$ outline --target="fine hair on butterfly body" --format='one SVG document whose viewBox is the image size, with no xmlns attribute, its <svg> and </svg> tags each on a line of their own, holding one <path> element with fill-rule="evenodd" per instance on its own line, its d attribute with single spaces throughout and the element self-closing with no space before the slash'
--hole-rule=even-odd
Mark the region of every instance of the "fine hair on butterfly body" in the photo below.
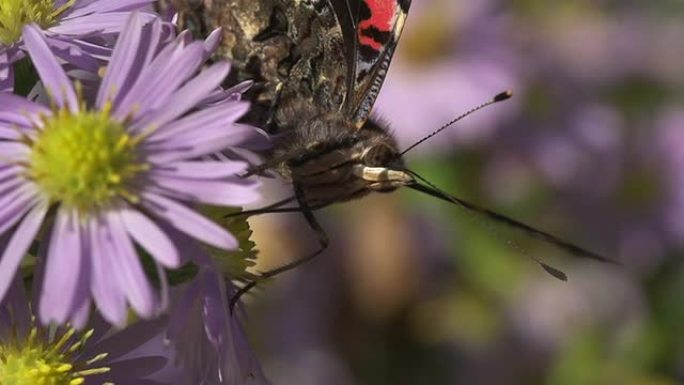
<svg viewBox="0 0 684 385">
<path fill-rule="evenodd" d="M 408 12 L 411 0 L 173 0 L 182 28 L 187 27 L 197 34 L 204 35 L 218 27 L 222 27 L 223 41 L 218 57 L 232 61 L 234 75 L 228 82 L 252 80 L 256 83 L 246 95 L 254 105 L 245 121 L 265 128 L 278 139 L 274 149 L 265 155 L 265 161 L 248 172 L 246 176 L 274 170 L 293 186 L 294 196 L 261 209 L 241 213 L 247 215 L 277 212 L 301 212 L 318 236 L 320 247 L 308 256 L 260 275 L 268 278 L 302 264 L 320 254 L 328 246 L 328 238 L 313 214 L 314 210 L 338 202 L 359 198 L 372 192 L 389 192 L 405 186 L 459 206 L 494 221 L 517 229 L 551 243 L 575 255 L 606 261 L 606 259 L 525 224 L 476 206 L 445 193 L 406 168 L 402 156 L 406 151 L 454 123 L 458 118 L 402 152 L 385 124 L 368 117 L 386 74 Z M 507 99 L 511 93 L 502 93 L 489 102 L 468 112 L 464 116 L 487 105 Z M 564 274 L 536 260 L 548 273 L 565 280 Z M 257 283 L 252 280 L 233 297 L 233 302 Z M 296 202 L 296 207 L 282 207 L 291 202 Z"/>
</svg>

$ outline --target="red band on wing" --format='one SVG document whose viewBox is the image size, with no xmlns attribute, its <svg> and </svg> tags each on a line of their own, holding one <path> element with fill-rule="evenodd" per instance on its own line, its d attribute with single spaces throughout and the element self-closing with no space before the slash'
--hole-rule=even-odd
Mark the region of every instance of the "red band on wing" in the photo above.
<svg viewBox="0 0 684 385">
<path fill-rule="evenodd" d="M 385 43 L 383 42 L 378 42 L 373 38 L 363 34 L 363 31 L 373 28 L 381 32 L 391 32 L 396 14 L 397 4 L 395 0 L 363 0 L 370 10 L 370 17 L 361 21 L 358 26 L 359 44 L 369 47 L 376 51 L 380 51 Z"/>
<path fill-rule="evenodd" d="M 373 26 L 379 30 L 382 31 L 390 32 L 396 12 L 397 4 L 395 0 L 364 0 L 371 12 L 371 18 L 362 21 L 359 25 L 359 29 L 364 29 Z"/>
<path fill-rule="evenodd" d="M 361 45 L 368 46 L 374 50 L 376 51 L 380 51 L 382 49 L 383 45 L 382 43 L 378 42 L 371 37 L 365 36 L 360 33 L 359 34 L 359 42 Z"/>
</svg>

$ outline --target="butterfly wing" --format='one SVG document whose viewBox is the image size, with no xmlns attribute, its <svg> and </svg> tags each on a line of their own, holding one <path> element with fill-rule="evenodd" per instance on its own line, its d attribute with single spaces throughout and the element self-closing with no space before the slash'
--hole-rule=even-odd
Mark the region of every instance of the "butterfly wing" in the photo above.
<svg viewBox="0 0 684 385">
<path fill-rule="evenodd" d="M 200 26 L 202 36 L 217 27 L 222 27 L 223 43 L 218 56 L 231 60 L 234 66 L 232 81 L 251 79 L 257 82 L 248 96 L 255 104 L 250 114 L 254 115 L 253 123 L 261 123 L 275 115 L 277 130 L 286 129 L 292 120 L 291 111 L 301 112 L 303 105 L 314 106 L 318 114 L 329 112 L 341 112 L 359 127 L 365 122 L 382 84 L 404 23 L 411 0 L 174 0 L 177 9 L 181 10 L 181 21 L 187 19 Z"/>
<path fill-rule="evenodd" d="M 216 58 L 230 60 L 233 66 L 230 82 L 252 80 L 256 83 L 247 96 L 254 103 L 248 121 L 261 126 L 267 121 L 275 121 L 274 131 L 278 132 L 292 126 L 293 111 L 301 115 L 303 106 L 311 106 L 311 113 L 322 114 L 341 111 L 347 94 L 349 72 L 343 29 L 330 0 L 172 0 L 179 12 L 179 20 L 183 27 L 189 27 L 199 36 L 205 36 L 216 28 L 221 27 L 223 39 Z"/>
<path fill-rule="evenodd" d="M 331 0 L 343 28 L 347 32 L 344 36 L 346 44 L 348 68 L 349 69 L 347 95 L 344 108 L 346 114 L 352 118 L 357 127 L 361 127 L 366 120 L 375 101 L 388 70 L 391 59 L 403 28 L 411 0 Z"/>
</svg>

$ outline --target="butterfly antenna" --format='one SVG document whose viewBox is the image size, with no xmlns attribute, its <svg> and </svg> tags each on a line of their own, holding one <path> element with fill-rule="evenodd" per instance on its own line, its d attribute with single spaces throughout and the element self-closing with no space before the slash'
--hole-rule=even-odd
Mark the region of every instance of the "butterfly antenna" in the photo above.
<svg viewBox="0 0 684 385">
<path fill-rule="evenodd" d="M 412 171 L 406 169 L 405 171 L 425 184 L 416 183 L 406 186 L 436 198 L 458 205 L 474 214 L 481 215 L 500 224 L 516 230 L 521 231 L 529 236 L 548 242 L 561 249 L 577 257 L 583 258 L 587 258 L 609 263 L 618 263 L 613 260 L 607 258 L 560 239 L 546 232 L 537 229 L 518 221 L 474 204 L 449 194 L 440 189 L 418 174 Z M 567 281 L 567 277 L 565 273 L 543 262 L 538 258 L 532 255 L 515 243 L 508 239 L 505 239 L 505 243 L 517 251 L 531 259 L 547 272 L 547 273 L 560 280 Z M 494 236 L 499 233 L 493 231 Z"/>
<path fill-rule="evenodd" d="M 403 151 L 399 156 L 402 156 L 411 150 L 427 140 L 431 138 L 452 125 L 471 114 L 491 105 L 499 102 L 504 101 L 512 97 L 512 91 L 508 90 L 498 94 L 493 98 L 491 100 L 471 109 L 447 123 L 435 131 L 421 139 Z"/>
</svg>

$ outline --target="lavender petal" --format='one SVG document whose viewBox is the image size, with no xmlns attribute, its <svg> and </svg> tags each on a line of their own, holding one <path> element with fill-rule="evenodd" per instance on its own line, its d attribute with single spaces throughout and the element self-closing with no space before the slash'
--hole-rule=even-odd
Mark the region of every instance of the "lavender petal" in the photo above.
<svg viewBox="0 0 684 385">
<path fill-rule="evenodd" d="M 228 127 L 223 126 L 223 129 L 217 129 L 212 132 L 203 132 L 202 136 L 190 137 L 186 137 L 187 141 L 184 143 L 177 141 L 172 147 L 171 143 L 165 143 L 163 148 L 159 150 L 151 148 L 148 160 L 153 163 L 160 164 L 194 158 L 219 152 L 229 148 L 254 135 L 253 130 L 245 129 L 241 131 L 239 125 Z"/>
<path fill-rule="evenodd" d="M 36 197 L 31 188 L 26 186 L 22 186 L 18 188 L 10 190 L 8 194 L 2 196 L 0 200 L 0 234 L 4 234 L 9 229 L 13 227 L 36 202 Z"/>
<path fill-rule="evenodd" d="M 160 176 L 153 176 L 154 181 L 158 186 L 173 192 L 172 196 L 184 196 L 185 200 L 200 203 L 228 206 L 241 206 L 246 204 L 255 202 L 260 196 L 256 191 L 258 184 L 238 181 L 219 181 L 177 178 Z"/>
<path fill-rule="evenodd" d="M 140 9 L 154 2 L 154 0 L 97 0 L 83 7 L 75 8 L 65 16 L 65 19 L 71 19 L 95 13 L 108 13 L 118 11 L 132 11 Z"/>
<path fill-rule="evenodd" d="M 22 259 L 33 241 L 47 212 L 48 208 L 47 202 L 41 202 L 30 210 L 26 216 L 19 225 L 9 242 L 5 248 L 0 261 L 0 298 L 4 298 Z"/>
<path fill-rule="evenodd" d="M 220 226 L 190 209 L 180 204 L 156 194 L 147 192 L 149 193 L 143 193 L 144 201 L 144 206 L 153 213 L 173 226 L 177 229 L 195 238 L 213 246 L 224 249 L 235 249 L 238 244 L 236 239 L 228 232 Z"/>
<path fill-rule="evenodd" d="M 248 166 L 246 162 L 238 161 L 179 161 L 163 165 L 159 168 L 151 171 L 157 175 L 193 179 L 214 179 L 235 176 L 246 170 Z"/>
<path fill-rule="evenodd" d="M 58 107 L 67 107 L 73 113 L 77 112 L 79 108 L 76 94 L 67 76 L 54 55 L 50 50 L 44 36 L 37 26 L 33 25 L 26 25 L 23 30 L 23 38 L 32 61 L 45 87 L 48 91 L 52 99 Z"/>
<path fill-rule="evenodd" d="M 138 55 L 141 42 L 142 30 L 142 21 L 136 13 L 128 21 L 112 53 L 111 60 L 101 84 L 99 88 L 96 100 L 96 106 L 102 108 L 106 102 L 115 100 L 116 96 L 120 92 L 127 79 L 133 71 L 131 69 L 136 61 Z"/>
<path fill-rule="evenodd" d="M 138 314 L 145 318 L 149 318 L 155 315 L 157 308 L 156 300 L 151 286 L 142 268 L 140 261 L 129 236 L 126 232 L 125 226 L 118 212 L 113 211 L 106 214 L 106 218 L 105 225 L 111 238 L 112 250 L 115 254 L 115 258 L 111 259 L 114 265 L 114 270 L 117 274 L 119 286 L 123 287 L 129 302 Z"/>
<path fill-rule="evenodd" d="M 46 37 L 46 42 L 55 56 L 62 59 L 66 62 L 84 70 L 95 73 L 99 70 L 100 64 L 99 62 L 87 53 L 82 50 L 80 46 L 68 41 L 64 41 L 58 38 Z"/>
<path fill-rule="evenodd" d="M 13 67 L 9 61 L 9 58 L 6 52 L 0 52 L 0 93 L 7 92 L 12 92 L 14 87 L 14 80 Z"/>
<path fill-rule="evenodd" d="M 218 87 L 227 75 L 230 69 L 230 65 L 224 62 L 218 63 L 204 70 L 181 88 L 174 92 L 157 111 L 148 118 L 135 125 L 144 127 L 149 124 L 153 124 L 158 126 L 162 126 L 185 113 L 195 106 L 212 90 Z M 169 76 L 175 76 L 171 72 Z"/>
<path fill-rule="evenodd" d="M 30 101 L 25 98 L 9 93 L 0 93 L 0 111 L 7 113 L 12 113 L 19 116 L 32 115 L 50 115 L 52 111 L 48 108 L 35 102 Z"/>
<path fill-rule="evenodd" d="M 104 34 L 118 33 L 125 30 L 126 22 L 131 17 L 131 12 L 111 12 L 105 13 L 98 11 L 99 12 L 80 16 L 70 19 L 66 18 L 62 20 L 60 24 L 50 27 L 49 32 L 64 35 L 85 35 L 93 33 Z M 155 15 L 151 13 L 143 13 L 137 12 L 134 17 L 141 19 L 144 24 L 148 23 L 155 19 Z"/>
<path fill-rule="evenodd" d="M 46 262 L 45 275 L 39 303 L 40 319 L 45 325 L 53 321 L 59 324 L 65 323 L 79 296 L 86 295 L 77 291 L 79 280 L 73 278 L 81 271 L 85 257 L 81 243 L 82 231 L 77 214 L 69 209 L 59 208 L 51 236 Z"/>
<path fill-rule="evenodd" d="M 176 47 L 171 53 L 171 57 L 166 58 L 160 53 L 140 74 L 138 80 L 131 88 L 115 110 L 115 116 L 120 118 L 125 117 L 133 113 L 134 117 L 143 116 L 150 111 L 168 105 L 168 97 L 199 68 L 202 62 L 202 43 L 192 43 L 187 47 Z"/>
<path fill-rule="evenodd" d="M 204 59 L 208 59 L 212 53 L 216 50 L 222 39 L 221 28 L 216 28 L 207 37 L 204 42 Z"/>
<path fill-rule="evenodd" d="M 185 143 L 187 137 L 194 137 L 198 131 L 210 131 L 221 130 L 228 134 L 232 134 L 232 130 L 226 129 L 226 125 L 230 124 L 237 120 L 249 110 L 249 103 L 237 102 L 224 106 L 211 107 L 190 114 L 166 125 L 161 127 L 151 134 L 148 140 L 149 143 L 154 143 L 162 141 L 169 141 L 174 145 L 177 143 Z M 180 139 L 176 138 L 183 137 Z"/>
<path fill-rule="evenodd" d="M 138 211 L 127 206 L 119 211 L 123 222 L 130 236 L 153 256 L 155 260 L 170 268 L 177 268 L 180 264 L 180 257 L 177 249 L 171 240 L 154 222 Z"/>
<path fill-rule="evenodd" d="M 91 250 L 92 276 L 90 289 L 97 307 L 102 315 L 108 322 L 121 327 L 125 326 L 127 319 L 127 311 L 125 297 L 122 288 L 118 285 L 116 277 L 112 272 L 114 268 L 112 261 L 113 257 L 110 251 L 110 244 L 111 240 L 106 239 L 106 235 L 100 223 L 102 219 L 99 218 L 88 221 Z"/>
<path fill-rule="evenodd" d="M 19 142 L 2 141 L 0 144 L 0 154 L 2 154 L 1 160 L 4 162 L 13 162 L 19 160 L 24 160 L 28 158 L 31 152 L 30 148 L 24 144 Z"/>
</svg>

